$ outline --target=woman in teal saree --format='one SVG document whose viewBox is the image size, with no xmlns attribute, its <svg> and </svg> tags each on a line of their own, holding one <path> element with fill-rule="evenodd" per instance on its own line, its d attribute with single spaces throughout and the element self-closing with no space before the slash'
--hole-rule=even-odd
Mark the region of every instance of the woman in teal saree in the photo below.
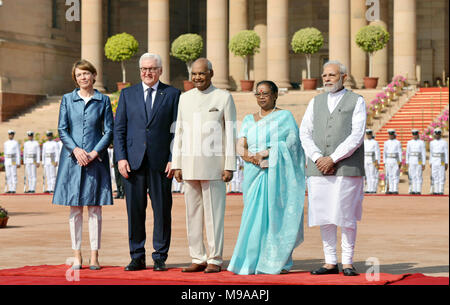
<svg viewBox="0 0 450 305">
<path fill-rule="evenodd" d="M 299 136 L 298 126 L 291 112 L 277 108 L 275 103 L 278 95 L 278 89 L 272 81 L 263 81 L 257 84 L 256 96 L 258 104 L 261 108 L 258 114 L 249 114 L 244 118 L 239 136 L 238 151 L 245 161 L 243 191 L 244 206 L 239 233 L 233 255 L 227 270 L 237 274 L 274 274 L 287 273 L 293 265 L 292 252 L 303 240 L 303 214 L 305 191 L 305 178 L 304 169 L 305 159 Z"/>
</svg>

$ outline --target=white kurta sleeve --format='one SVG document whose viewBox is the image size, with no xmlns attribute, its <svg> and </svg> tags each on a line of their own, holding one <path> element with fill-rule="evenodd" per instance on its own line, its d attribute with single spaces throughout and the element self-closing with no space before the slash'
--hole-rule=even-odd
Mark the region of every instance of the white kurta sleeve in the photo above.
<svg viewBox="0 0 450 305">
<path fill-rule="evenodd" d="M 324 156 L 323 155 L 319 148 L 315 145 L 312 134 L 313 130 L 313 120 L 314 112 L 313 114 L 314 104 L 314 97 L 309 103 L 307 107 L 300 126 L 300 139 L 306 156 L 314 162 L 320 157 Z"/>
<path fill-rule="evenodd" d="M 181 160 L 182 147 L 183 129 L 182 124 L 183 126 L 182 117 L 182 104 L 183 106 L 182 100 L 183 96 L 181 96 L 179 101 L 177 119 L 175 129 L 175 133 L 173 141 L 172 152 L 172 169 L 181 169 L 182 167 L 182 158 Z"/>
<path fill-rule="evenodd" d="M 349 157 L 360 147 L 364 140 L 364 136 L 367 116 L 366 111 L 366 105 L 364 99 L 361 97 L 359 97 L 356 104 L 352 117 L 352 131 L 350 135 L 342 142 L 330 156 L 333 160 L 336 163 L 344 159 Z"/>
<path fill-rule="evenodd" d="M 233 98 L 230 93 L 228 99 L 226 102 L 224 110 L 225 137 L 224 150 L 225 155 L 224 170 L 235 171 L 236 169 L 236 140 L 235 142 L 236 136 L 236 110 Z"/>
</svg>

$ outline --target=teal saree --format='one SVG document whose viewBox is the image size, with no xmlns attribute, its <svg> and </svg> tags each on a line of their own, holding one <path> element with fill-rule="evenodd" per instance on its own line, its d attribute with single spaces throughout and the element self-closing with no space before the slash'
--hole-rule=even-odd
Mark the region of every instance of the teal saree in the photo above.
<svg viewBox="0 0 450 305">
<path fill-rule="evenodd" d="M 305 175 L 304 170 L 305 158 L 299 137 L 299 130 L 293 115 L 288 110 L 278 110 L 255 122 L 253 115 L 247 115 L 244 119 L 239 136 L 247 138 L 248 152 L 255 153 L 269 149 L 268 168 L 262 168 L 245 161 L 244 172 L 243 192 L 244 206 L 239 233 L 233 255 L 228 267 L 229 271 L 238 274 L 278 274 L 283 270 L 289 270 L 293 265 L 292 252 L 303 240 L 303 215 L 305 192 Z"/>
</svg>

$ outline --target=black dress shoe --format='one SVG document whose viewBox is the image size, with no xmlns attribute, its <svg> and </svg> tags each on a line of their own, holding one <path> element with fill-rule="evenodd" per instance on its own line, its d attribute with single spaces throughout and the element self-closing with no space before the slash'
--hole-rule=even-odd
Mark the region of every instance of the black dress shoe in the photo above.
<svg viewBox="0 0 450 305">
<path fill-rule="evenodd" d="M 339 269 L 337 265 L 335 265 L 335 267 L 331 269 L 325 268 L 326 267 L 321 267 L 317 269 L 310 272 L 313 275 L 317 275 L 334 274 L 339 274 Z"/>
<path fill-rule="evenodd" d="M 145 259 L 141 259 L 143 258 L 139 259 L 132 259 L 132 260 L 129 265 L 125 267 L 125 271 L 135 271 L 142 270 L 146 269 L 146 266 Z"/>
<path fill-rule="evenodd" d="M 166 266 L 164 261 L 158 260 L 156 261 L 154 261 L 154 263 L 153 270 L 156 271 L 166 271 L 169 269 Z"/>
<path fill-rule="evenodd" d="M 344 268 L 343 271 L 344 276 L 355 276 L 359 275 L 356 271 L 354 267 L 352 268 Z"/>
</svg>

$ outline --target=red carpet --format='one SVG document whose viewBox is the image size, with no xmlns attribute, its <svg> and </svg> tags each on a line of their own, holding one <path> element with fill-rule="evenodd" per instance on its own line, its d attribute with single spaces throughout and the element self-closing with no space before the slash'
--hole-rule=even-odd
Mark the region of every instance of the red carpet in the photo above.
<svg viewBox="0 0 450 305">
<path fill-rule="evenodd" d="M 39 266 L 26 266 L 21 268 L 0 270 L 0 285 L 376 285 L 394 284 L 416 285 L 435 284 L 448 285 L 449 281 L 448 277 L 438 278 L 424 276 L 420 274 L 411 275 L 407 274 L 399 275 L 380 273 L 378 279 L 371 281 L 367 280 L 365 274 L 353 277 L 346 277 L 342 275 L 313 276 L 308 272 L 294 272 L 284 275 L 236 275 L 227 271 L 216 274 L 192 273 L 182 273 L 179 268 L 171 268 L 166 272 L 155 272 L 151 269 L 133 272 L 125 272 L 122 267 L 105 267 L 98 271 L 93 271 L 86 268 L 79 272 L 79 281 L 75 280 L 77 276 L 67 265 L 43 265 Z M 65 280 L 67 273 L 69 280 Z"/>
</svg>

